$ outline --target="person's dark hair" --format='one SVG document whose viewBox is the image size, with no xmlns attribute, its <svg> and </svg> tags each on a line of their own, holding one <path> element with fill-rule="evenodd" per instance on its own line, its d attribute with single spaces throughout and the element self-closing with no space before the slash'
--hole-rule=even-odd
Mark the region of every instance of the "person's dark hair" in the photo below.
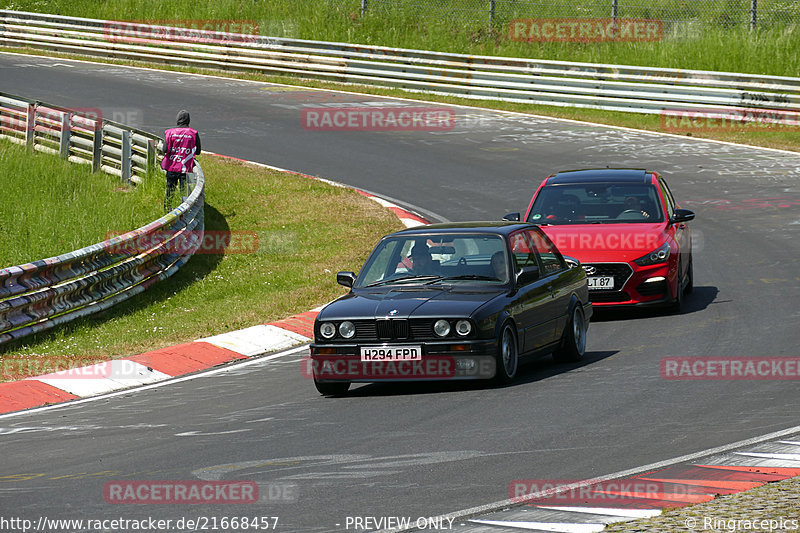
<svg viewBox="0 0 800 533">
<path fill-rule="evenodd" d="M 415 257 L 426 256 L 430 257 L 432 255 L 426 245 L 415 244 L 410 253 L 411 257 Z"/>
<path fill-rule="evenodd" d="M 177 113 L 176 119 L 176 126 L 188 126 L 190 123 L 190 116 L 187 110 L 182 110 Z"/>
</svg>

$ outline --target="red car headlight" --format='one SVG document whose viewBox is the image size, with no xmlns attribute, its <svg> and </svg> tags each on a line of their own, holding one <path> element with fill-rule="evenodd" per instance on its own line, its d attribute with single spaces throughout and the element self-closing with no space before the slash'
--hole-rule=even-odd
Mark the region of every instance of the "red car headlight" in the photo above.
<svg viewBox="0 0 800 533">
<path fill-rule="evenodd" d="M 670 246 L 668 242 L 666 242 L 657 249 L 633 261 L 640 266 L 645 266 L 667 262 L 670 255 Z"/>
</svg>

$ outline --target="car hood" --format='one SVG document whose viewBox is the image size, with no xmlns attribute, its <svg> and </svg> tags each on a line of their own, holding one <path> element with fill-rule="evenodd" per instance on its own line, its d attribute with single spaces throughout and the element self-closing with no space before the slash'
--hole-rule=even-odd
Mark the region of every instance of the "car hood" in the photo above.
<svg viewBox="0 0 800 533">
<path fill-rule="evenodd" d="M 479 308 L 491 300 L 506 293 L 508 288 L 496 288 L 476 290 L 448 287 L 412 288 L 407 287 L 388 290 L 357 289 L 326 306 L 318 316 L 318 320 L 355 319 L 369 319 L 377 317 L 407 318 L 412 317 L 436 317 L 469 316 Z"/>
<path fill-rule="evenodd" d="M 629 224 L 595 224 L 553 225 L 541 227 L 562 254 L 576 258 L 582 262 L 607 262 L 632 261 L 658 248 L 667 240 L 666 223 L 635 223 Z"/>
</svg>

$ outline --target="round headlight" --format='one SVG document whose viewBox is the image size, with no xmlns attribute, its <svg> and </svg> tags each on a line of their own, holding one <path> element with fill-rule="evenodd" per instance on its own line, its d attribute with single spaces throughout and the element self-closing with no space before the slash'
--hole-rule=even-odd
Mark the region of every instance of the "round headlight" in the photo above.
<svg viewBox="0 0 800 533">
<path fill-rule="evenodd" d="M 456 322 L 455 329 L 458 335 L 465 336 L 470 333 L 472 328 L 471 323 L 467 320 L 460 320 Z"/>
<path fill-rule="evenodd" d="M 441 319 L 435 322 L 434 327 L 434 331 L 438 336 L 443 337 L 447 336 L 450 332 L 450 324 L 447 320 Z"/>
<path fill-rule="evenodd" d="M 341 336 L 348 339 L 353 337 L 355 334 L 355 328 L 353 323 L 349 321 L 345 321 L 340 324 L 339 328 L 339 332 Z"/>
<path fill-rule="evenodd" d="M 666 258 L 666 251 L 662 249 L 661 249 L 654 252 L 650 254 L 650 260 L 654 263 L 656 263 L 662 261 Z"/>
<path fill-rule="evenodd" d="M 329 322 L 325 322 L 320 325 L 320 333 L 324 339 L 330 339 L 334 337 L 336 332 L 335 324 Z"/>
</svg>

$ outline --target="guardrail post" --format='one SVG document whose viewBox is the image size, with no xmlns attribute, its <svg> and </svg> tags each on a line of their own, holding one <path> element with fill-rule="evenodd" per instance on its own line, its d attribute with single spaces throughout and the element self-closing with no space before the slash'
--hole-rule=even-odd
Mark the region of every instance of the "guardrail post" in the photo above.
<svg viewBox="0 0 800 533">
<path fill-rule="evenodd" d="M 147 171 L 149 172 L 156 167 L 157 155 L 157 150 L 156 141 L 152 139 L 148 139 L 147 144 Z"/>
<path fill-rule="evenodd" d="M 361 0 L 361 16 L 363 17 L 365 14 L 367 10 L 367 8 L 368 0 Z"/>
<path fill-rule="evenodd" d="M 98 121 L 95 124 L 95 129 L 93 138 L 92 159 L 92 172 L 96 172 L 100 170 L 102 165 L 102 155 L 103 133 L 102 122 Z"/>
<path fill-rule="evenodd" d="M 750 19 L 750 30 L 752 31 L 756 29 L 757 21 L 757 0 L 751 0 Z"/>
<path fill-rule="evenodd" d="M 121 159 L 121 177 L 123 182 L 130 183 L 131 177 L 131 147 L 130 130 L 122 130 L 121 152 L 122 150 Z"/>
<path fill-rule="evenodd" d="M 612 17 L 614 20 L 615 23 L 618 17 L 618 0 L 612 0 Z"/>
<path fill-rule="evenodd" d="M 35 126 L 36 104 L 28 104 L 27 111 L 25 136 L 26 134 L 26 145 L 29 150 L 32 150 L 34 145 Z"/>
<path fill-rule="evenodd" d="M 496 10 L 496 0 L 490 0 L 490 26 L 492 26 L 494 22 Z"/>
<path fill-rule="evenodd" d="M 60 143 L 59 152 L 60 159 L 66 159 L 69 157 L 70 137 L 71 132 L 70 129 L 71 113 L 63 113 L 61 119 Z"/>
</svg>

